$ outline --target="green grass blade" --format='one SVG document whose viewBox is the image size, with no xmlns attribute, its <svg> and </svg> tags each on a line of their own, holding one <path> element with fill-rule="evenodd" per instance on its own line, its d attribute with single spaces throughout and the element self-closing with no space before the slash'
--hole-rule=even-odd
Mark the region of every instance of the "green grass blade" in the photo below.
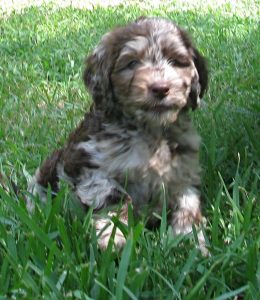
<svg viewBox="0 0 260 300">
<path fill-rule="evenodd" d="M 214 299 L 217 300 L 223 300 L 230 299 L 240 294 L 248 289 L 248 286 L 246 285 L 242 287 L 233 291 L 226 293 Z"/>
<path fill-rule="evenodd" d="M 16 202 L 7 195 L 3 193 L 2 194 L 0 190 L 0 194 L 6 202 L 8 206 L 10 206 L 17 215 L 18 215 L 22 222 L 26 224 L 31 231 L 35 233 L 35 234 L 44 245 L 50 249 L 51 249 L 52 245 L 52 241 L 47 234 L 43 232 L 43 231 L 37 224 L 24 208 L 23 208 Z M 59 250 L 56 248 L 55 250 L 56 254 L 59 254 Z"/>
<path fill-rule="evenodd" d="M 190 253 L 188 258 L 183 268 L 182 269 L 177 282 L 175 283 L 174 287 L 177 293 L 180 289 L 182 285 L 185 278 L 191 269 L 193 265 L 195 260 L 196 260 L 198 253 L 199 250 L 197 249 L 193 249 L 191 253 Z"/>
<path fill-rule="evenodd" d="M 222 262 L 222 257 L 220 260 L 216 261 L 206 273 L 199 279 L 195 285 L 190 291 L 186 297 L 185 300 L 193 300 L 194 298 L 203 286 L 207 279 L 210 275 L 215 267 L 221 262 Z"/>
<path fill-rule="evenodd" d="M 156 270 L 154 269 L 150 269 L 150 270 L 163 280 L 170 289 L 172 292 L 172 296 L 176 297 L 176 298 L 181 300 L 181 298 L 179 294 L 176 290 L 174 286 L 161 274 Z"/>
<path fill-rule="evenodd" d="M 132 232 L 131 232 L 127 240 L 124 248 L 119 266 L 117 278 L 116 295 L 116 299 L 119 300 L 123 300 L 123 293 L 124 285 L 127 273 L 129 263 L 131 255 L 133 244 L 133 236 Z"/>
</svg>

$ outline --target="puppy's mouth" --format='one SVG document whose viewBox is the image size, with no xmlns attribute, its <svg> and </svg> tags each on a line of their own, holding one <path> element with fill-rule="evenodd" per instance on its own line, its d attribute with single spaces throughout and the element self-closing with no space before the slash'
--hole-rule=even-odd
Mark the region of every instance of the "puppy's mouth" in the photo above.
<svg viewBox="0 0 260 300">
<path fill-rule="evenodd" d="M 177 106 L 175 105 L 157 104 L 153 104 L 155 105 L 144 105 L 143 104 L 142 109 L 148 112 L 161 113 L 167 112 L 170 111 L 175 111 L 177 108 Z"/>
</svg>

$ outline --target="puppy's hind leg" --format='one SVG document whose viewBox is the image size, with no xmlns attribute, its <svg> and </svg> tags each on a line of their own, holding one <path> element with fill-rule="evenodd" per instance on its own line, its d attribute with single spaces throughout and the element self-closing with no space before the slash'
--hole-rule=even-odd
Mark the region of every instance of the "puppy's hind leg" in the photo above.
<svg viewBox="0 0 260 300">
<path fill-rule="evenodd" d="M 38 195 L 42 202 L 46 202 L 46 193 L 49 185 L 50 186 L 53 194 L 57 194 L 59 187 L 59 180 L 57 167 L 61 158 L 62 154 L 62 149 L 53 152 L 43 163 L 40 168 L 37 169 L 34 175 L 31 180 L 28 184 L 28 188 L 27 189 L 28 193 L 35 196 Z M 26 206 L 29 212 L 33 212 L 34 208 L 34 203 L 28 194 L 26 197 Z"/>
</svg>

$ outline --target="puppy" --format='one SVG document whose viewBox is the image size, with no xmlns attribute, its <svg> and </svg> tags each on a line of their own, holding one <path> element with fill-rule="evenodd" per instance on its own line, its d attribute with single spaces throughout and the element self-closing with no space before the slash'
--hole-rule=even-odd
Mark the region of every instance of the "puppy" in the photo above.
<svg viewBox="0 0 260 300">
<path fill-rule="evenodd" d="M 106 208 L 106 217 L 95 218 L 95 224 L 99 238 L 98 242 L 101 248 L 106 248 L 113 228 L 110 217 L 117 214 L 122 222 L 127 224 L 127 206 L 132 203 L 136 216 L 146 215 L 148 225 L 154 226 L 156 220 L 153 213 L 161 213 L 162 203 L 165 198 L 167 205 L 167 218 L 175 234 L 192 232 L 192 224 L 199 225 L 202 219 L 200 204 L 200 169 L 198 157 L 200 139 L 193 126 L 188 111 L 197 108 L 207 86 L 208 76 L 205 60 L 194 46 L 186 33 L 171 21 L 159 18 L 142 18 L 128 25 L 117 28 L 103 36 L 100 43 L 86 59 L 86 66 L 83 77 L 85 84 L 93 98 L 93 105 L 79 126 L 70 136 L 65 146 L 52 154 L 37 171 L 29 187 L 29 191 L 34 194 L 39 194 L 43 202 L 46 197 L 46 190 L 49 184 L 54 194 L 58 191 L 60 180 L 64 180 L 70 184 L 79 202 L 86 208 L 93 207 L 95 214 L 101 213 Z M 126 239 L 118 228 L 114 240 L 115 246 L 120 247 L 124 245 Z M 202 233 L 198 232 L 198 236 L 202 246 L 204 242 Z M 31 201 L 27 205 L 31 210 Z"/>
</svg>

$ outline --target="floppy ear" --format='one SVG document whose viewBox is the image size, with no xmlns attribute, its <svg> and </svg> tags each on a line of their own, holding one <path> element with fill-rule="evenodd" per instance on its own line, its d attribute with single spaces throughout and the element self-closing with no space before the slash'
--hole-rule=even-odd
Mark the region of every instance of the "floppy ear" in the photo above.
<svg viewBox="0 0 260 300">
<path fill-rule="evenodd" d="M 205 59 L 199 52 L 196 48 L 193 48 L 193 61 L 198 73 L 199 78 L 194 78 L 192 83 L 191 86 L 191 90 L 189 96 L 190 104 L 193 110 L 199 106 L 200 102 L 200 100 L 203 96 L 207 88 L 208 82 L 208 73 L 207 64 Z"/>
<path fill-rule="evenodd" d="M 112 96 L 112 88 L 110 82 L 111 63 L 112 59 L 110 56 L 109 50 L 110 50 L 108 45 L 106 45 L 105 35 L 97 48 L 86 58 L 85 69 L 83 75 L 83 79 L 86 86 L 92 95 L 94 103 L 96 107 L 100 107 L 104 110 L 110 106 L 111 106 Z"/>
<path fill-rule="evenodd" d="M 196 75 L 193 79 L 189 96 L 189 104 L 192 108 L 193 110 L 197 108 L 200 104 L 200 100 L 203 96 L 207 88 L 208 82 L 208 73 L 207 64 L 206 60 L 193 45 L 192 41 L 187 32 L 179 28 L 179 31 L 184 43 L 187 48 L 191 50 L 192 58 L 193 56 L 193 61 L 197 71 L 198 75 L 198 78 Z"/>
<path fill-rule="evenodd" d="M 208 84 L 208 71 L 206 59 L 199 53 L 197 49 L 193 48 L 194 54 L 194 63 L 198 72 L 199 76 L 200 92 L 199 97 L 202 98 L 207 88 Z"/>
</svg>

